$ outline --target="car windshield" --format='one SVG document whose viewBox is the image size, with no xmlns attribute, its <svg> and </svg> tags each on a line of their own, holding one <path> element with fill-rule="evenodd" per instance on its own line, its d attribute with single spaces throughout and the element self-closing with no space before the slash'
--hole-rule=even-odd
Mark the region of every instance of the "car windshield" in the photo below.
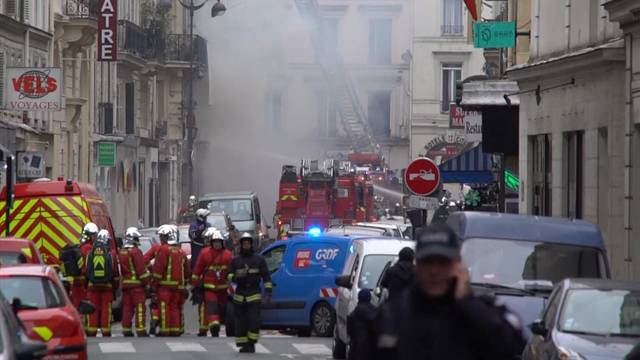
<svg viewBox="0 0 640 360">
<path fill-rule="evenodd" d="M 0 264 L 4 265 L 5 266 L 14 265 L 22 263 L 21 258 L 26 261 L 26 258 L 24 254 L 20 252 L 14 251 L 3 251 L 1 252 L 0 253 Z"/>
<path fill-rule="evenodd" d="M 140 245 L 139 247 L 142 252 L 145 253 L 152 247 L 152 239 L 149 237 L 141 237 L 140 240 Z"/>
<path fill-rule="evenodd" d="M 229 215 L 232 221 L 250 221 L 254 219 L 253 211 L 250 199 L 226 199 L 222 200 L 212 200 L 207 204 L 207 208 L 212 212 L 223 212 Z"/>
<path fill-rule="evenodd" d="M 64 305 L 64 298 L 60 289 L 50 279 L 36 276 L 12 276 L 0 278 L 0 291 L 5 298 L 12 302 L 14 298 L 18 298 L 24 306 L 42 309 L 60 307 Z"/>
<path fill-rule="evenodd" d="M 559 325 L 559 330 L 564 332 L 593 334 L 609 336 L 611 335 L 640 337 L 640 291 L 616 290 L 575 289 L 568 292 L 564 305 Z"/>
<path fill-rule="evenodd" d="M 213 227 L 220 231 L 224 232 L 223 233 L 227 231 L 226 219 L 224 216 L 220 215 L 211 215 L 207 217 L 207 220 L 211 225 Z"/>
<path fill-rule="evenodd" d="M 602 278 L 606 277 L 603 254 L 596 248 L 525 241 L 494 239 L 475 239 L 465 240 L 462 246 L 462 258 L 469 267 L 472 283 L 485 283 L 501 285 L 523 289 L 535 289 L 541 287 L 545 290 L 551 290 L 552 285 L 565 278 Z"/>
<path fill-rule="evenodd" d="M 377 283 L 379 278 L 387 263 L 394 260 L 396 257 L 396 255 L 366 255 L 364 259 L 359 279 L 358 286 L 361 289 L 366 288 L 373 289 Z"/>
</svg>

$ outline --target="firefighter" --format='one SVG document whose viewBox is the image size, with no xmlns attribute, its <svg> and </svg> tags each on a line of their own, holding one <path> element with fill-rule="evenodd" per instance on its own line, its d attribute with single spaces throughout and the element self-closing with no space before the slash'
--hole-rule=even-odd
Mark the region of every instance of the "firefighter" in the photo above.
<svg viewBox="0 0 640 360">
<path fill-rule="evenodd" d="M 204 245 L 203 232 L 212 225 L 207 222 L 207 217 L 210 213 L 210 211 L 206 209 L 198 209 L 195 214 L 196 214 L 196 218 L 191 224 L 189 230 L 189 237 L 191 241 L 191 261 L 190 268 L 193 269 L 197 260 L 199 254 Z"/>
<path fill-rule="evenodd" d="M 86 264 L 87 269 L 86 274 L 88 286 L 88 298 L 95 307 L 95 311 L 89 315 L 89 324 L 86 330 L 88 336 L 95 337 L 99 328 L 103 337 L 111 337 L 111 316 L 112 312 L 111 304 L 114 299 L 115 293 L 119 284 L 119 274 L 118 257 L 111 244 L 112 239 L 108 231 L 103 229 L 98 232 L 96 240 L 88 254 Z"/>
<path fill-rule="evenodd" d="M 84 226 L 81 240 L 80 250 L 82 258 L 81 274 L 78 276 L 71 277 L 71 298 L 73 305 L 77 308 L 82 300 L 87 300 L 86 264 L 86 259 L 97 237 L 99 230 L 97 225 L 91 222 L 89 222 Z M 85 321 L 86 326 L 86 318 Z"/>
<path fill-rule="evenodd" d="M 158 302 L 160 309 L 160 329 L 159 336 L 179 336 L 183 331 L 182 306 L 184 299 L 184 295 L 182 289 L 185 285 L 189 275 L 189 266 L 187 257 L 180 247 L 177 238 L 177 228 L 172 225 L 162 227 L 157 231 L 161 237 L 168 237 L 167 242 L 167 246 L 163 246 L 158 250 L 153 267 L 153 282 L 156 289 Z"/>
<path fill-rule="evenodd" d="M 135 314 L 136 332 L 137 337 L 147 337 L 146 326 L 146 303 L 145 287 L 148 283 L 150 274 L 147 270 L 145 265 L 143 253 L 139 248 L 139 239 L 141 235 L 136 227 L 129 227 L 125 233 L 125 242 L 123 247 L 119 252 L 119 261 L 121 265 L 122 285 L 122 323 L 123 333 L 125 337 L 133 337 L 133 331 L 132 327 L 133 323 L 132 318 Z"/>
<path fill-rule="evenodd" d="M 272 286 L 270 275 L 265 260 L 261 255 L 254 253 L 252 236 L 248 233 L 243 233 L 240 240 L 241 246 L 241 254 L 233 259 L 230 265 L 228 279 L 236 284 L 236 289 L 232 299 L 235 311 L 235 327 L 236 343 L 242 353 L 255 353 L 255 344 L 259 340 L 260 319 L 260 311 L 261 299 L 265 304 L 270 301 Z M 260 283 L 262 279 L 265 292 L 263 299 L 261 295 Z"/>
<path fill-rule="evenodd" d="M 160 240 L 160 244 L 154 244 L 144 255 L 144 261 L 148 269 L 152 271 L 151 261 L 155 259 L 159 251 L 163 247 L 168 247 L 167 241 L 168 241 L 170 232 L 172 231 L 172 225 L 163 225 L 156 230 Z M 160 320 L 160 311 L 154 286 L 150 286 L 148 293 L 151 299 L 149 307 L 150 307 L 151 319 L 149 333 L 154 336 Z"/>
<path fill-rule="evenodd" d="M 206 336 L 209 329 L 213 337 L 218 337 L 219 333 L 221 320 L 225 311 L 225 307 L 228 295 L 227 292 L 228 288 L 227 271 L 232 259 L 232 255 L 230 251 L 224 248 L 225 239 L 221 232 L 210 226 L 204 233 L 204 237 L 209 246 L 202 250 L 196 264 L 192 277 L 192 284 L 194 287 L 194 296 L 197 296 L 198 289 L 202 286 L 204 289 L 204 297 L 199 306 L 199 321 L 200 329 L 198 336 Z"/>
</svg>

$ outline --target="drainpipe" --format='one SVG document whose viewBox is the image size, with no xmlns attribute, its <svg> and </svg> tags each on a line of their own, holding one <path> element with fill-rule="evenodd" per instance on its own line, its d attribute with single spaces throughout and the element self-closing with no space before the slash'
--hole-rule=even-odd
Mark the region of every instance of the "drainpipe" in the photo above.
<svg viewBox="0 0 640 360">
<path fill-rule="evenodd" d="M 566 49 L 569 50 L 571 49 L 570 29 L 571 27 L 571 0 L 565 0 L 565 37 L 567 45 Z"/>
<path fill-rule="evenodd" d="M 633 103 L 632 98 L 633 56 L 633 33 L 625 33 L 625 46 L 627 55 L 626 59 L 625 68 L 625 120 L 624 129 L 625 133 L 624 142 L 624 226 L 625 252 L 625 259 L 627 276 L 628 280 L 632 278 L 631 264 L 633 260 L 631 247 L 632 235 L 631 215 L 632 207 L 632 196 L 631 192 L 632 184 L 632 148 L 633 126 Z"/>
</svg>

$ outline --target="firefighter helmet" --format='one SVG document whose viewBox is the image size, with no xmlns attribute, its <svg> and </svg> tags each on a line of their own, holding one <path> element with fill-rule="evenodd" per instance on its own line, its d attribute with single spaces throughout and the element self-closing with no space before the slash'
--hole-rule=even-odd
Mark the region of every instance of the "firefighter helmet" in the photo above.
<svg viewBox="0 0 640 360">
<path fill-rule="evenodd" d="M 243 241 L 249 241 L 253 242 L 253 237 L 250 233 L 246 232 L 245 232 L 241 234 L 240 240 L 241 244 Z"/>
<path fill-rule="evenodd" d="M 206 209 L 198 209 L 195 214 L 198 221 L 202 222 L 206 221 L 207 216 L 210 214 L 210 211 Z"/>
<path fill-rule="evenodd" d="M 83 229 L 83 235 L 88 236 L 94 235 L 99 233 L 100 230 L 96 224 L 92 222 L 90 222 L 86 224 Z"/>
<path fill-rule="evenodd" d="M 161 239 L 162 240 L 166 240 L 169 244 L 173 244 L 174 245 L 178 243 L 177 234 L 177 227 L 174 225 L 164 224 L 166 225 L 162 225 L 158 228 L 157 233 Z"/>
<path fill-rule="evenodd" d="M 205 231 L 203 235 L 205 239 L 207 242 L 220 241 L 224 244 L 224 240 L 225 240 L 223 235 L 220 231 L 213 227 L 208 227 Z"/>
<path fill-rule="evenodd" d="M 104 245 L 109 245 L 111 238 L 111 236 L 108 230 L 104 229 L 103 229 L 99 231 L 97 235 L 97 242 Z"/>
<path fill-rule="evenodd" d="M 136 243 L 139 243 L 139 239 L 142 235 L 136 227 L 128 227 L 125 233 L 125 240 L 132 240 Z"/>
</svg>

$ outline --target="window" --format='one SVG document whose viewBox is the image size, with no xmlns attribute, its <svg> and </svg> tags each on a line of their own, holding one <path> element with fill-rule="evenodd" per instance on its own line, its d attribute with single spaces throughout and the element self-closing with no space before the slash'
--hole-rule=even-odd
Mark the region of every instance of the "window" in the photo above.
<svg viewBox="0 0 640 360">
<path fill-rule="evenodd" d="M 390 110 L 391 94 L 389 91 L 375 91 L 368 94 L 368 112 L 367 114 L 370 127 L 374 136 L 383 137 L 388 137 L 390 134 L 390 122 L 391 108 Z"/>
<path fill-rule="evenodd" d="M 126 134 L 135 134 L 135 107 L 134 100 L 135 94 L 134 87 L 134 83 L 130 82 L 125 84 L 125 126 Z"/>
<path fill-rule="evenodd" d="M 463 15 L 462 0 L 443 0 L 443 11 L 442 34 L 445 35 L 463 35 L 463 23 L 462 19 Z"/>
<path fill-rule="evenodd" d="M 283 96 L 281 91 L 271 91 L 267 98 L 267 122 L 268 126 L 272 129 L 277 130 L 281 129 L 282 122 L 282 118 Z"/>
<path fill-rule="evenodd" d="M 379 65 L 391 64 L 391 19 L 375 19 L 370 21 L 369 28 L 369 60 L 370 64 Z"/>
<path fill-rule="evenodd" d="M 389 262 L 393 262 L 396 257 L 395 255 L 368 255 L 364 257 L 362 269 L 360 273 L 358 284 L 358 288 L 362 289 L 366 288 L 373 289 L 378 282 L 379 277 L 386 266 Z"/>
<path fill-rule="evenodd" d="M 461 80 L 462 76 L 462 64 L 446 64 L 442 64 L 442 96 L 441 111 L 445 113 L 449 111 L 450 103 L 455 100 L 455 96 L 456 82 Z"/>
<path fill-rule="evenodd" d="M 10 301 L 15 298 L 19 298 L 24 306 L 31 307 L 38 309 L 42 309 L 60 307 L 65 304 L 64 297 L 59 289 L 51 280 L 35 276 L 13 276 L 0 279 L 0 286 L 3 296 Z"/>
<path fill-rule="evenodd" d="M 556 287 L 552 292 L 549 299 L 547 308 L 542 310 L 544 314 L 542 318 L 547 329 L 551 329 L 551 328 L 555 327 L 556 314 L 558 310 L 562 296 L 562 287 Z"/>
<path fill-rule="evenodd" d="M 578 219 L 582 218 L 583 174 L 583 131 L 570 132 L 565 135 L 566 151 L 566 176 L 567 202 L 566 213 L 568 217 Z"/>
<path fill-rule="evenodd" d="M 532 180 L 533 188 L 532 215 L 551 216 L 552 190 L 551 183 L 552 179 L 551 154 L 551 137 L 547 134 L 533 136 L 531 139 L 532 143 L 532 157 L 533 163 Z"/>
<path fill-rule="evenodd" d="M 337 115 L 338 113 L 330 98 L 326 92 L 321 92 L 319 96 L 319 127 L 321 135 L 328 137 L 332 137 L 337 135 Z"/>
<path fill-rule="evenodd" d="M 282 262 L 285 251 L 285 246 L 280 246 L 270 250 L 263 255 L 267 264 L 267 267 L 270 272 L 273 273 L 279 269 Z"/>
<path fill-rule="evenodd" d="M 232 221 L 250 221 L 254 219 L 252 205 L 252 201 L 249 199 L 219 199 L 221 200 L 203 201 L 198 205 L 202 208 L 207 208 L 212 212 L 219 213 L 223 212 L 229 215 Z"/>
</svg>

